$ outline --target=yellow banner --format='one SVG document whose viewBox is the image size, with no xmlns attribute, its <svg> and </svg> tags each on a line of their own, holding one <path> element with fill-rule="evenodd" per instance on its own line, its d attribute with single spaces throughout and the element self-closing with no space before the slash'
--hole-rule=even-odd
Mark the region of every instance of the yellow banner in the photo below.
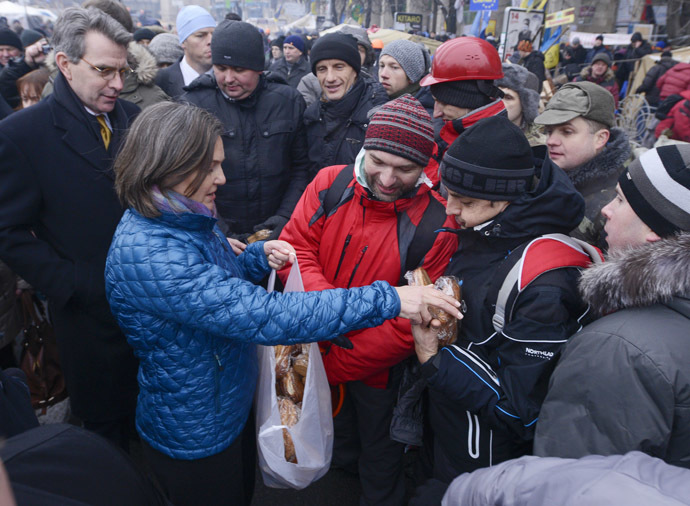
<svg viewBox="0 0 690 506">
<path fill-rule="evenodd" d="M 574 7 L 559 11 L 546 15 L 545 28 L 549 28 L 561 25 L 568 24 L 573 24 L 575 21 L 574 11 L 575 11 Z"/>
</svg>

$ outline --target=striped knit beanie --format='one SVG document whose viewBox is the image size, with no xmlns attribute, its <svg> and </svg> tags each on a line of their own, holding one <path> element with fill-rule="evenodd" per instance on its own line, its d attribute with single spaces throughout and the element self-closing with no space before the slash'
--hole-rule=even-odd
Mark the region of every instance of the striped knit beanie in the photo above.
<svg viewBox="0 0 690 506">
<path fill-rule="evenodd" d="M 427 165 L 434 149 L 434 133 L 431 118 L 419 101 L 410 95 L 407 94 L 385 104 L 372 116 L 367 129 L 363 148 L 367 149 L 384 151 L 407 159 L 422 166 Z"/>
<path fill-rule="evenodd" d="M 669 236 L 681 231 L 690 231 L 690 145 L 671 145 L 649 150 L 638 159 L 632 162 L 619 178 L 619 183 L 627 201 L 639 218 L 661 237 Z"/>
</svg>

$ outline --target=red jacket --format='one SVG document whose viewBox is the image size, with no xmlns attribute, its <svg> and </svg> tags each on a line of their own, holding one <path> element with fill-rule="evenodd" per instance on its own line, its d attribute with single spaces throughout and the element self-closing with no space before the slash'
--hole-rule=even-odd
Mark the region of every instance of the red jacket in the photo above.
<svg viewBox="0 0 690 506">
<path fill-rule="evenodd" d="M 690 89 L 690 63 L 678 63 L 663 74 L 658 80 L 656 85 L 660 92 L 660 100 L 663 100 L 673 94 L 680 94 L 684 91 Z"/>
<path fill-rule="evenodd" d="M 671 138 L 677 140 L 686 142 L 690 142 L 690 89 L 679 94 L 684 98 L 675 104 L 665 119 L 660 121 L 655 130 L 655 134 L 657 138 L 666 130 L 669 129 L 673 132 Z"/>
<path fill-rule="evenodd" d="M 327 191 L 343 165 L 323 168 L 305 190 L 280 238 L 291 243 L 296 249 L 305 291 L 365 286 L 377 280 L 384 280 L 396 287 L 401 275 L 401 259 L 397 237 L 411 237 L 429 202 L 427 193 L 445 205 L 443 198 L 422 183 L 414 197 L 398 199 L 394 202 L 383 202 L 370 198 L 366 190 L 354 180 L 349 185 L 354 191 L 353 198 L 336 209 L 327 220 L 323 215 L 323 201 Z M 409 320 L 397 318 L 376 327 L 346 334 L 355 347 L 350 351 L 328 344 L 323 357 L 329 383 L 336 384 L 359 380 L 372 387 L 386 389 L 389 369 L 414 353 L 414 346 Z M 432 280 L 442 275 L 457 247 L 457 235 L 450 232 L 439 232 L 431 249 L 424 259 L 423 265 Z M 455 221 L 448 216 L 442 226 L 456 229 Z M 284 270 L 280 274 L 284 280 L 288 272 Z"/>
</svg>

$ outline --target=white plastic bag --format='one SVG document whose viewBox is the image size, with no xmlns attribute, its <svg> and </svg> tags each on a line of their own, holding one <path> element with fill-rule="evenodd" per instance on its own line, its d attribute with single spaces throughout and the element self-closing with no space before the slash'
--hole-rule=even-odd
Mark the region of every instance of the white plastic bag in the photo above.
<svg viewBox="0 0 690 506">
<path fill-rule="evenodd" d="M 281 424 L 275 385 L 275 353 L 273 347 L 258 346 L 259 376 L 255 400 L 257 435 L 257 444 L 259 464 L 265 486 L 283 488 L 303 489 L 326 474 L 331 464 L 333 440 L 333 424 L 330 391 L 320 352 L 317 343 L 310 343 L 309 360 L 300 419 L 292 428 Z M 295 259 L 285 286 L 285 292 L 303 292 L 304 290 L 298 264 Z M 292 438 L 295 448 L 297 464 L 285 461 L 283 429 L 287 429 Z M 274 270 L 269 281 L 269 292 L 273 290 L 276 274 Z"/>
</svg>

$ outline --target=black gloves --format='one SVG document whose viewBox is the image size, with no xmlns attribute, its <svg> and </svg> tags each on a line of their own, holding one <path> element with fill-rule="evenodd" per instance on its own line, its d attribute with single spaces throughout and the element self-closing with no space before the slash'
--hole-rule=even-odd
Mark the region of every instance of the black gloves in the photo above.
<svg viewBox="0 0 690 506">
<path fill-rule="evenodd" d="M 266 240 L 274 240 L 278 238 L 283 228 L 288 222 L 288 218 L 278 215 L 274 215 L 265 220 L 263 223 L 259 224 L 254 227 L 254 231 L 257 232 L 264 229 L 268 229 L 272 231 L 270 235 Z"/>
</svg>

